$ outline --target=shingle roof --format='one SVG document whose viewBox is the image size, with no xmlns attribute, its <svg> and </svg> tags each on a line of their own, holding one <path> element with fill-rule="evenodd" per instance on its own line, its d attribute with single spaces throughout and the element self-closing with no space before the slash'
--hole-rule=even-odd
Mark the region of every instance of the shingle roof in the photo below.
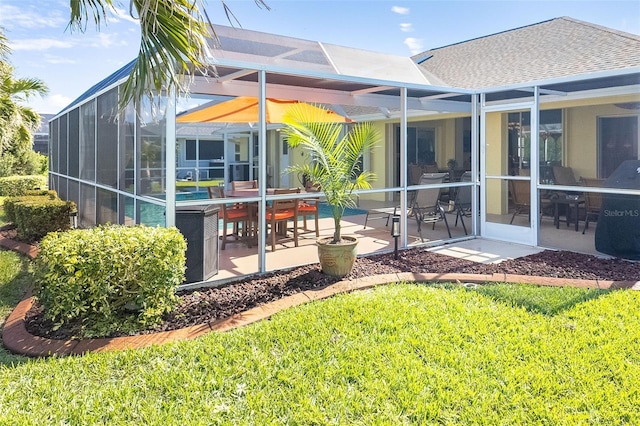
<svg viewBox="0 0 640 426">
<path fill-rule="evenodd" d="M 426 51 L 412 57 L 422 67 L 451 86 L 470 89 L 479 89 L 582 74 L 594 72 L 616 70 L 640 66 L 640 36 L 565 17 L 561 17 L 531 25 Z"/>
</svg>

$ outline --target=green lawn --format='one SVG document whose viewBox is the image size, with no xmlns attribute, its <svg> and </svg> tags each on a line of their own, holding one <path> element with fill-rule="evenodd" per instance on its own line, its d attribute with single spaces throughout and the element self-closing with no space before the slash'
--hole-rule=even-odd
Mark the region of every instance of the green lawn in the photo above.
<svg viewBox="0 0 640 426">
<path fill-rule="evenodd" d="M 140 350 L 0 365 L 0 424 L 256 424 L 491 424 L 640 424 L 640 293 L 631 291 L 602 291 L 507 285 L 487 286 L 476 288 L 398 284 L 340 296 L 290 309 L 266 321 L 223 334 L 210 334 L 196 340 Z"/>
<path fill-rule="evenodd" d="M 11 311 L 22 298 L 25 291 L 31 282 L 31 276 L 28 270 L 29 263 L 25 258 L 11 251 L 0 249 L 0 329 Z M 9 353 L 0 345 L 0 371 L 2 371 L 2 365 L 8 365 L 26 359 Z M 5 388 L 0 388 L 1 392 Z"/>
</svg>

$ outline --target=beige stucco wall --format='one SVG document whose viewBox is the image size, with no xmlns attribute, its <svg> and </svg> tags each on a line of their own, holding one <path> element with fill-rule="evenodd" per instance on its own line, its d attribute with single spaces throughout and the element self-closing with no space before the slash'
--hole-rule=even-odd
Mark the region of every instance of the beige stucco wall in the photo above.
<svg viewBox="0 0 640 426">
<path fill-rule="evenodd" d="M 630 110 L 621 108 L 613 104 L 600 105 L 569 108 L 565 109 L 565 163 L 573 169 L 576 180 L 581 176 L 594 178 L 597 177 L 598 127 L 598 118 L 603 117 L 616 117 L 639 116 L 638 111 Z"/>
<path fill-rule="evenodd" d="M 380 140 L 376 147 L 367 157 L 365 161 L 365 165 L 369 164 L 369 170 L 375 173 L 376 178 L 371 184 L 372 188 L 379 189 L 387 187 L 393 172 L 393 168 L 388 167 L 388 156 L 392 155 L 393 141 L 393 134 L 387 134 L 387 121 L 380 121 L 373 123 L 380 136 Z M 363 194 L 360 198 L 361 201 L 367 200 L 384 201 L 392 196 L 382 193 L 377 194 Z"/>
</svg>

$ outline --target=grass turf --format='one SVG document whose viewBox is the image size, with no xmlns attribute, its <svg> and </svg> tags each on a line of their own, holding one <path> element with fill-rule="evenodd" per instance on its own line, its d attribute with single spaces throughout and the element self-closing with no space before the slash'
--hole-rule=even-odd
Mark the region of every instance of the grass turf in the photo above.
<svg viewBox="0 0 640 426">
<path fill-rule="evenodd" d="M 26 290 L 32 281 L 32 277 L 28 270 L 29 264 L 25 258 L 11 251 L 0 249 L 0 327 L 1 329 L 6 318 L 17 304 L 22 298 Z M 3 365 L 8 365 L 25 359 L 9 353 L 0 345 L 0 372 Z M 0 388 L 1 393 L 3 388 Z"/>
<path fill-rule="evenodd" d="M 344 295 L 287 310 L 266 321 L 225 334 L 209 334 L 199 339 L 140 350 L 60 359 L 32 360 L 15 365 L 0 366 L 0 424 L 72 423 L 219 424 L 530 424 L 640 424 L 640 405 L 637 385 L 640 381 L 640 293 L 631 291 L 604 291 L 512 285 L 481 286 L 473 290 L 458 286 L 396 284 Z"/>
</svg>

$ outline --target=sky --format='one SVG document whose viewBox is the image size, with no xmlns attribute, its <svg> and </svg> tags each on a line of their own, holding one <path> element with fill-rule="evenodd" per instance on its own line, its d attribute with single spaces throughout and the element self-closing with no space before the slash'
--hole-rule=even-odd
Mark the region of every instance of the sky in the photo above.
<svg viewBox="0 0 640 426">
<path fill-rule="evenodd" d="M 259 8 L 253 0 L 225 0 L 238 21 L 232 24 L 246 29 L 404 56 L 409 56 L 427 50 L 564 16 L 635 34 L 640 35 L 640 0 L 568 1 L 514 0 L 491 1 L 425 0 L 406 1 L 396 0 L 265 0 L 271 9 Z M 67 28 L 70 0 L 0 0 L 0 25 L 4 30 L 12 51 L 10 58 L 17 78 L 39 78 L 49 86 L 49 96 L 32 98 L 25 104 L 40 113 L 57 113 L 86 90 L 137 56 L 139 44 L 139 30 L 137 21 L 129 16 L 129 0 L 114 0 L 116 10 L 98 31 L 91 19 L 84 32 L 72 32 Z M 213 24 L 230 25 L 219 0 L 205 0 L 208 14 Z"/>
</svg>

